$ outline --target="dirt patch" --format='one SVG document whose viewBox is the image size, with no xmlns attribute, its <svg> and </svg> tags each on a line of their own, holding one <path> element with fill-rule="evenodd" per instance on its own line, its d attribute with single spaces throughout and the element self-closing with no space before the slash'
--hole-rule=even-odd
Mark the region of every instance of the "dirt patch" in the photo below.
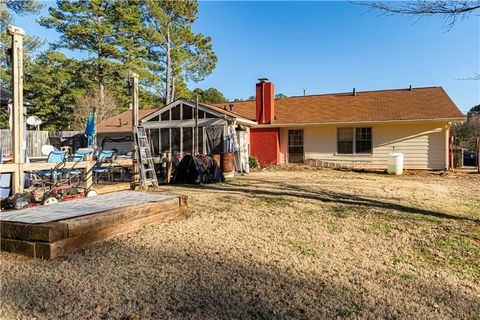
<svg viewBox="0 0 480 320">
<path fill-rule="evenodd" d="M 56 261 L 37 261 L 6 253 L 1 254 L 0 318 L 135 319 L 168 318 L 211 319 L 290 319 L 347 318 L 477 318 L 480 307 L 479 197 L 480 193 L 480 177 L 426 175 L 394 177 L 384 175 L 322 170 L 283 171 L 277 168 L 258 172 L 215 185 L 162 187 L 159 191 L 189 195 L 189 220 L 171 224 L 147 227 L 136 233 L 116 238 L 102 245 Z"/>
</svg>

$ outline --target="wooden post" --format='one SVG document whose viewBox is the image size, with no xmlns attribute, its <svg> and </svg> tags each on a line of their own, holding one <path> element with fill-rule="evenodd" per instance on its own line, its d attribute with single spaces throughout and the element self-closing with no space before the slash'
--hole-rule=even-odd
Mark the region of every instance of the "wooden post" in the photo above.
<svg viewBox="0 0 480 320">
<path fill-rule="evenodd" d="M 138 174 L 137 155 L 137 151 L 135 137 L 135 131 L 136 125 L 137 127 L 139 123 L 138 114 L 139 104 L 138 89 L 139 75 L 133 72 L 130 72 L 130 80 L 132 99 L 132 138 L 133 136 L 132 145 L 132 189 L 135 189 L 138 184 L 139 179 Z"/>
<path fill-rule="evenodd" d="M 93 183 L 93 173 L 92 169 L 94 165 L 93 156 L 92 154 L 87 154 L 85 158 L 87 158 L 84 160 L 88 161 L 88 163 L 85 169 L 85 173 L 87 176 L 85 177 L 86 185 L 86 190 L 88 190 L 92 187 Z"/>
<path fill-rule="evenodd" d="M 166 182 L 167 184 L 171 182 L 170 181 L 172 170 L 172 153 L 169 151 L 167 151 L 167 161 L 168 161 L 167 165 Z"/>
<path fill-rule="evenodd" d="M 477 164 L 477 172 L 480 173 L 480 136 L 478 137 L 477 138 L 477 158 L 476 156 Z"/>
<path fill-rule="evenodd" d="M 199 98 L 197 94 L 196 98 L 195 113 L 195 123 L 194 142 L 194 154 L 196 157 L 199 153 L 199 136 L 198 131 L 199 133 L 198 120 L 198 110 Z"/>
<path fill-rule="evenodd" d="M 450 155 L 449 159 L 450 165 L 450 170 L 453 171 L 454 171 L 455 166 L 454 163 L 454 151 L 455 137 L 451 135 L 450 138 L 450 143 L 449 147 L 450 151 Z"/>
<path fill-rule="evenodd" d="M 13 116 L 12 127 L 12 141 L 13 159 L 16 166 L 16 169 L 12 176 L 13 178 L 12 184 L 13 194 L 23 192 L 23 165 L 25 158 L 23 141 L 24 127 L 23 84 L 23 37 L 25 34 L 24 30 L 18 27 L 9 24 L 8 31 L 12 38 L 12 55 L 11 59 L 12 73 L 12 95 L 13 105 L 12 112 Z"/>
</svg>

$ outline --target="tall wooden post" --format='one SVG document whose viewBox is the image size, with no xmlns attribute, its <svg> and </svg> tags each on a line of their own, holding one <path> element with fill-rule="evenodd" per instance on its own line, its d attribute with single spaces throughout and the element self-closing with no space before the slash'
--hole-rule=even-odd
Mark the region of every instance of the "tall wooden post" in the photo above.
<svg viewBox="0 0 480 320">
<path fill-rule="evenodd" d="M 477 158 L 476 156 L 477 164 L 477 171 L 480 175 L 480 136 L 478 137 L 477 138 Z"/>
<path fill-rule="evenodd" d="M 199 153 L 199 134 L 198 119 L 199 113 L 198 115 L 199 107 L 199 98 L 197 94 L 196 96 L 195 115 L 195 119 L 194 138 L 194 156 L 197 156 Z"/>
<path fill-rule="evenodd" d="M 131 72 L 129 76 L 130 77 L 130 81 L 132 100 L 132 138 L 133 136 L 132 145 L 132 188 L 135 188 L 137 186 L 139 178 L 138 175 L 137 154 L 137 150 L 135 138 L 135 129 L 137 125 L 138 127 L 139 121 L 138 117 L 139 101 L 139 90 L 138 92 L 139 75 L 133 72 Z"/>
<path fill-rule="evenodd" d="M 12 141 L 13 159 L 16 166 L 16 170 L 13 174 L 13 179 L 12 184 L 13 190 L 13 194 L 23 192 L 23 178 L 24 148 L 23 144 L 24 124 L 23 89 L 23 38 L 25 34 L 23 29 L 9 24 L 8 31 L 12 38 L 12 55 L 11 59 L 12 73 L 12 96 L 13 100 L 12 115 Z"/>
</svg>

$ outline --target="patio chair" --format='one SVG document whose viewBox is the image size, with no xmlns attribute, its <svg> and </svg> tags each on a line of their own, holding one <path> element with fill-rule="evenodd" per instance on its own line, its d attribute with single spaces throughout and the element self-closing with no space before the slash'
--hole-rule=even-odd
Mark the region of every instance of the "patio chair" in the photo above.
<svg viewBox="0 0 480 320">
<path fill-rule="evenodd" d="M 92 167 L 92 171 L 94 174 L 94 178 L 97 184 L 98 184 L 100 177 L 106 174 L 107 178 L 107 181 L 112 181 L 112 172 L 114 156 L 114 151 L 112 150 L 102 150 L 98 156 L 96 165 L 93 169 Z M 109 166 L 104 166 L 102 165 L 109 162 Z"/>
<path fill-rule="evenodd" d="M 65 163 L 65 153 L 62 151 L 54 150 L 49 153 L 47 161 L 49 163 L 58 163 L 53 169 L 49 170 L 43 170 L 35 171 L 34 173 L 43 179 L 43 185 L 47 184 L 46 183 L 46 179 L 52 180 L 55 185 L 64 172 L 61 168 Z"/>
<path fill-rule="evenodd" d="M 76 168 L 77 163 L 81 162 L 86 160 L 86 156 L 92 153 L 93 151 L 94 150 L 86 149 L 80 149 L 75 152 L 71 158 L 75 163 L 71 168 L 67 169 L 65 169 L 65 173 L 66 173 L 69 180 L 70 185 L 72 181 L 72 178 L 77 177 L 77 181 L 79 182 L 83 180 L 84 176 L 85 170 L 80 168 Z"/>
</svg>

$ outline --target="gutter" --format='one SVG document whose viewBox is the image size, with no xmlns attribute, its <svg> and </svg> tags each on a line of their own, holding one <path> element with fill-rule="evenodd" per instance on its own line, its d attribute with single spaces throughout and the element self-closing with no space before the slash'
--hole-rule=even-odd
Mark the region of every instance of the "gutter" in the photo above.
<svg viewBox="0 0 480 320">
<path fill-rule="evenodd" d="M 289 127 L 297 127 L 316 126 L 339 125 L 364 124 L 401 123 L 429 122 L 462 122 L 466 121 L 466 117 L 460 117 L 456 118 L 447 118 L 425 119 L 398 120 L 390 120 L 368 121 L 356 121 L 334 122 L 319 122 L 297 123 L 290 123 L 274 124 L 276 123 L 268 124 L 262 124 L 254 125 L 254 128 L 266 128 Z"/>
</svg>

